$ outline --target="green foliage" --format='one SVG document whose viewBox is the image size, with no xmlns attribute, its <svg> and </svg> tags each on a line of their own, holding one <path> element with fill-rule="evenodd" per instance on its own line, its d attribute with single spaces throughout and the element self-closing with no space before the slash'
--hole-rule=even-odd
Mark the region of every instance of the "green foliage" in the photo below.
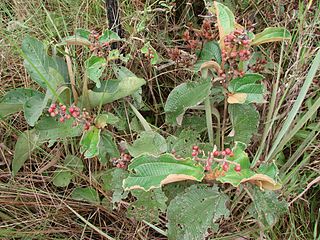
<svg viewBox="0 0 320 240">
<path fill-rule="evenodd" d="M 28 102 L 35 101 L 33 100 L 29 101 L 30 99 L 41 99 L 44 98 L 44 94 L 32 89 L 22 88 L 18 88 L 9 91 L 3 96 L 0 102 L 0 116 L 3 117 L 10 114 L 20 111 L 24 109 L 29 110 L 27 106 L 25 106 Z M 42 101 L 40 100 L 40 104 Z"/>
<path fill-rule="evenodd" d="M 206 80 L 198 82 L 192 82 L 184 83 L 176 87 L 169 95 L 164 108 L 166 115 L 166 122 L 170 124 L 176 124 L 181 125 L 184 113 L 188 108 L 193 107 L 197 105 L 202 102 L 205 98 L 209 96 L 211 86 L 211 82 Z"/>
<path fill-rule="evenodd" d="M 136 76 L 130 72 L 132 74 L 122 76 L 116 80 L 109 80 L 102 83 L 100 88 L 97 88 L 93 90 L 88 90 L 88 99 L 91 107 L 99 106 L 101 102 L 101 104 L 106 104 L 130 95 L 137 91 L 141 86 L 145 84 L 145 80 Z M 80 101 L 85 101 L 85 99 L 81 97 Z"/>
<path fill-rule="evenodd" d="M 230 104 L 228 108 L 234 132 L 234 140 L 248 144 L 253 134 L 257 132 L 257 130 L 259 122 L 259 114 L 253 105 L 239 104 Z"/>
<path fill-rule="evenodd" d="M 71 155 L 66 155 L 64 162 L 63 167 L 64 168 L 55 170 L 53 178 L 53 184 L 58 187 L 67 187 L 70 183 L 72 179 L 74 179 L 77 175 L 77 173 L 81 173 L 83 170 L 84 166 L 81 159 L 75 156 Z"/>
<path fill-rule="evenodd" d="M 228 201 L 228 197 L 224 194 L 220 192 L 216 186 L 210 187 L 203 185 L 194 185 L 186 189 L 184 193 L 178 195 L 175 199 L 171 201 L 167 211 L 168 223 L 168 236 L 169 240 L 180 239 L 197 240 L 204 239 L 208 229 L 213 227 L 214 223 L 223 216 L 227 217 L 229 215 L 229 211 L 226 207 L 226 202 Z"/>
<path fill-rule="evenodd" d="M 291 39 L 291 35 L 289 31 L 288 30 L 284 28 L 274 27 L 271 27 L 264 29 L 264 31 L 260 33 L 256 34 L 251 44 L 254 45 L 259 45 L 264 43 L 271 42 L 286 40 L 290 40 Z"/>
<path fill-rule="evenodd" d="M 112 168 L 114 169 L 107 170 L 102 176 L 103 185 L 103 189 L 107 191 L 112 191 L 112 202 L 114 205 L 119 202 L 123 199 L 127 198 L 128 192 L 123 190 L 122 185 L 123 180 L 128 176 L 128 172 L 122 169 L 118 168 Z"/>
<path fill-rule="evenodd" d="M 257 220 L 262 228 L 269 228 L 273 226 L 283 214 L 287 212 L 288 208 L 288 204 L 284 201 L 279 201 L 277 196 L 275 192 L 271 191 L 262 191 L 257 187 L 253 187 L 252 192 L 253 201 L 250 206 L 249 209 L 250 214 Z"/>
<path fill-rule="evenodd" d="M 86 70 L 88 78 L 96 83 L 96 87 L 99 88 L 101 87 L 100 76 L 101 78 L 102 74 L 106 67 L 107 62 L 105 58 L 102 57 L 92 56 L 85 62 Z"/>
<path fill-rule="evenodd" d="M 124 190 L 139 189 L 144 189 L 146 192 L 153 188 L 159 188 L 163 185 L 168 183 L 186 180 L 190 180 L 201 181 L 204 176 L 204 172 L 203 167 L 193 160 L 189 159 L 179 160 L 175 159 L 173 155 L 169 154 L 164 154 L 157 157 L 152 155 L 145 154 L 138 157 L 134 158 L 128 168 L 130 172 L 129 177 L 124 180 L 123 184 Z"/>
<path fill-rule="evenodd" d="M 263 95 L 264 91 L 264 86 L 261 84 L 255 82 L 262 80 L 263 76 L 259 74 L 246 74 L 244 77 L 238 78 L 233 79 L 228 86 L 228 90 L 234 95 L 234 94 L 241 93 L 245 94 L 244 99 L 240 99 L 244 102 L 239 101 L 241 102 L 238 103 L 263 103 L 264 101 Z"/>
<path fill-rule="evenodd" d="M 81 139 L 80 144 L 80 152 L 87 158 L 92 158 L 98 155 L 99 153 L 100 134 L 101 130 L 93 126 L 89 130 L 84 133 Z"/>
<path fill-rule="evenodd" d="M 127 213 L 129 217 L 134 217 L 138 220 L 142 221 L 143 220 L 149 222 L 159 222 L 159 214 L 165 212 L 167 206 L 166 204 L 167 198 L 163 192 L 159 189 L 153 189 L 153 190 L 146 192 L 142 190 L 135 190 L 131 191 L 132 195 L 137 199 L 130 206 Z"/>
<path fill-rule="evenodd" d="M 98 156 L 101 163 L 106 164 L 110 158 L 118 158 L 120 157 L 120 153 L 114 140 L 112 135 L 109 131 L 105 131 L 100 133 L 99 151 L 99 156 Z"/>
<path fill-rule="evenodd" d="M 100 202 L 99 194 L 98 193 L 94 188 L 90 187 L 84 187 L 86 188 L 77 187 L 79 188 L 75 188 L 72 193 L 71 196 L 73 199 L 81 201 L 86 201 L 95 204 L 99 204 Z"/>
<path fill-rule="evenodd" d="M 35 130 L 29 130 L 24 132 L 19 136 L 19 137 L 16 143 L 15 148 L 14 157 L 12 163 L 12 173 L 14 177 L 20 169 L 28 158 L 30 157 L 32 152 L 39 144 L 39 137 Z"/>
<path fill-rule="evenodd" d="M 155 132 L 151 131 L 145 131 L 140 133 L 139 137 L 134 141 L 132 145 L 128 145 L 127 147 L 129 152 L 131 156 L 136 157 L 144 153 L 146 153 L 154 155 L 159 155 L 167 151 L 167 144 L 165 139 L 159 134 Z"/>
</svg>

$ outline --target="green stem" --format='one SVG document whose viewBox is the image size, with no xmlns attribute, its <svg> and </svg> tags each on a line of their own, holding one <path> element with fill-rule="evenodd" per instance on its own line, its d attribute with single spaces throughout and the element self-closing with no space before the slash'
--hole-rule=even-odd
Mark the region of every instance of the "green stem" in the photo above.
<svg viewBox="0 0 320 240">
<path fill-rule="evenodd" d="M 212 121 L 212 111 L 211 106 L 210 99 L 211 98 L 207 97 L 204 102 L 205 106 L 206 120 L 207 127 L 209 139 L 210 144 L 213 144 L 214 142 L 213 134 Z"/>
</svg>

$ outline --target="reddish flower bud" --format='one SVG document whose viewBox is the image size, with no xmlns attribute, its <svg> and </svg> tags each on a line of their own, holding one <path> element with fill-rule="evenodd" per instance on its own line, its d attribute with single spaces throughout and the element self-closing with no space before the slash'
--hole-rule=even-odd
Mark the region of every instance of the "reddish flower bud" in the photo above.
<svg viewBox="0 0 320 240">
<path fill-rule="evenodd" d="M 54 109 L 52 109 L 51 106 L 48 110 L 49 114 L 50 113 L 54 112 Z"/>
<path fill-rule="evenodd" d="M 218 151 L 214 151 L 213 154 L 214 157 L 218 157 L 220 154 L 220 152 Z"/>
<path fill-rule="evenodd" d="M 70 107 L 69 110 L 70 113 L 73 113 L 75 111 L 74 107 Z"/>
<path fill-rule="evenodd" d="M 226 156 L 226 154 L 227 156 L 226 151 L 221 151 L 221 155 L 224 156 Z"/>
<path fill-rule="evenodd" d="M 237 57 L 237 53 L 238 54 L 236 51 L 232 51 L 234 52 L 231 52 L 230 57 L 233 58 Z"/>
<path fill-rule="evenodd" d="M 64 122 L 65 118 L 64 117 L 60 117 L 59 121 L 62 123 Z"/>
<path fill-rule="evenodd" d="M 51 117 L 55 117 L 56 116 L 55 112 L 51 112 L 50 115 Z"/>
<path fill-rule="evenodd" d="M 67 108 L 65 105 L 62 105 L 60 108 L 61 110 L 65 112 Z"/>
<path fill-rule="evenodd" d="M 226 154 L 229 155 L 230 155 L 231 151 L 232 152 L 230 148 L 226 148 L 225 151 Z"/>
<path fill-rule="evenodd" d="M 240 172 L 241 170 L 241 166 L 240 165 L 236 165 L 234 169 L 236 172 Z"/>
<path fill-rule="evenodd" d="M 192 148 L 194 151 L 198 151 L 199 149 L 199 147 L 195 145 L 195 146 L 192 147 Z"/>
<path fill-rule="evenodd" d="M 229 164 L 226 162 L 224 162 L 222 166 L 222 168 L 226 173 L 229 169 Z"/>
<path fill-rule="evenodd" d="M 198 152 L 197 151 L 193 151 L 192 154 L 193 158 L 194 157 L 198 155 Z"/>
<path fill-rule="evenodd" d="M 50 108 L 55 109 L 56 108 L 56 104 L 54 103 L 50 105 Z"/>
<path fill-rule="evenodd" d="M 66 117 L 66 119 L 70 119 L 71 117 L 71 115 L 67 114 Z"/>
</svg>

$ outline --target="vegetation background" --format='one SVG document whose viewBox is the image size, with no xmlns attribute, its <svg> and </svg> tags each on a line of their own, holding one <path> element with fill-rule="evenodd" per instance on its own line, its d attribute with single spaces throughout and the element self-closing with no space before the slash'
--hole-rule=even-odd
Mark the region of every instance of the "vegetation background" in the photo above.
<svg viewBox="0 0 320 240">
<path fill-rule="evenodd" d="M 51 185 L 50 167 L 54 167 L 64 147 L 61 143 L 52 148 L 43 147 L 43 151 L 33 154 L 30 160 L 14 179 L 11 177 L 10 166 L 16 141 L 19 134 L 28 128 L 22 113 L 0 120 L 0 239 L 105 239 L 96 228 L 111 234 L 117 239 L 165 239 L 154 226 L 127 216 L 125 209 L 129 207 L 129 203 L 123 201 L 118 209 L 113 210 L 108 207 L 75 200 L 69 197 L 73 187 L 61 190 Z M 239 23 L 258 32 L 268 26 L 284 26 L 290 31 L 293 37 L 289 44 L 274 43 L 265 45 L 259 49 L 274 62 L 274 66 L 268 69 L 266 81 L 270 100 L 272 89 L 277 82 L 276 107 L 278 112 L 274 126 L 267 136 L 265 143 L 268 150 L 272 146 L 300 90 L 316 52 L 320 46 L 320 1 L 260 0 L 227 0 L 222 2 L 232 9 Z M 231 217 L 220 222 L 220 230 L 211 239 L 320 239 L 319 231 L 320 207 L 319 165 L 320 147 L 319 128 L 320 116 L 318 111 L 311 118 L 286 145 L 284 149 L 277 159 L 284 186 L 281 191 L 281 197 L 290 203 L 288 212 L 273 228 L 263 233 L 245 216 L 247 204 L 244 200 L 233 208 Z M 27 0 L 0 0 L 0 96 L 14 88 L 25 87 L 36 88 L 25 70 L 18 50 L 24 37 L 29 34 L 50 44 L 57 44 L 63 37 L 72 35 L 76 27 L 100 31 L 107 28 L 107 22 L 105 2 L 101 0 Z M 148 39 L 163 58 L 169 58 L 167 49 L 182 45 L 182 32 L 191 21 L 194 27 L 200 26 L 206 12 L 202 1 L 172 0 L 155 1 L 143 0 L 120 0 L 121 24 L 125 36 L 133 39 L 131 49 L 133 54 L 144 45 L 141 40 Z M 131 71 L 149 81 L 144 88 L 143 100 L 151 110 L 144 112 L 145 117 L 157 126 L 164 122 L 163 109 L 163 101 L 175 86 L 190 79 L 190 75 L 181 69 L 156 71 L 142 55 L 136 54 L 133 61 L 129 63 Z M 308 91 L 306 98 L 295 119 L 301 119 L 319 98 L 319 72 Z M 89 174 L 83 178 L 81 184 L 100 188 L 92 181 L 91 174 L 100 167 L 96 161 L 85 161 Z M 256 152 L 262 138 L 259 133 L 252 141 L 249 151 Z M 270 105 L 269 101 L 258 109 L 262 114 L 261 123 L 265 120 Z M 72 60 L 78 63 L 85 57 L 81 51 L 76 51 Z M 157 228 L 165 229 L 166 216 L 161 216 Z M 108 107 L 115 109 L 119 106 L 115 103 Z M 131 137 L 119 136 L 119 140 Z M 80 63 L 76 68 L 83 69 Z"/>
</svg>

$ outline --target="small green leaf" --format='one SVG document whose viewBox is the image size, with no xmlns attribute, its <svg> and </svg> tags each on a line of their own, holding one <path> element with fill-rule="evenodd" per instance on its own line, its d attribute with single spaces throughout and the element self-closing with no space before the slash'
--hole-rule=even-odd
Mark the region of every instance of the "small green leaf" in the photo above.
<svg viewBox="0 0 320 240">
<path fill-rule="evenodd" d="M 219 30 L 220 40 L 220 44 L 222 44 L 225 36 L 229 34 L 235 30 L 235 18 L 232 12 L 229 8 L 224 5 L 220 3 L 215 1 L 214 4 L 214 10 L 210 8 L 209 10 L 211 13 L 215 13 L 217 17 L 217 22 Z"/>
<path fill-rule="evenodd" d="M 24 105 L 24 116 L 27 122 L 30 126 L 34 126 L 37 121 L 42 114 L 43 110 L 45 106 L 44 102 L 45 98 L 46 97 L 42 94 L 37 94 L 26 101 Z"/>
<path fill-rule="evenodd" d="M 153 189 L 152 191 L 146 192 L 142 190 L 135 190 L 131 191 L 132 195 L 136 198 L 136 201 L 131 204 L 128 209 L 128 217 L 133 217 L 138 220 L 142 221 L 143 220 L 149 222 L 155 222 L 155 223 L 159 222 L 159 216 L 161 212 L 164 213 L 167 207 L 166 204 L 167 198 L 163 192 L 159 189 Z"/>
<path fill-rule="evenodd" d="M 107 131 L 105 132 L 101 132 L 100 136 L 99 151 L 99 159 L 101 163 L 106 164 L 108 161 L 107 154 L 109 157 L 110 158 L 118 158 L 120 157 L 120 153 L 115 142 L 111 133 Z"/>
<path fill-rule="evenodd" d="M 99 204 L 100 202 L 99 194 L 98 193 L 94 188 L 90 187 L 86 187 L 84 188 L 78 188 L 74 189 L 74 190 L 71 195 L 73 199 L 82 201 L 86 201 L 95 204 Z"/>
<path fill-rule="evenodd" d="M 135 77 L 130 77 L 120 80 L 109 80 L 104 84 L 102 84 L 101 88 L 96 90 L 96 91 L 89 90 L 88 92 L 88 96 L 90 104 L 91 107 L 95 107 L 100 105 L 100 101 L 102 105 L 108 103 L 109 103 L 122 98 L 130 95 L 136 91 L 143 85 L 145 84 L 145 80 L 141 78 Z M 80 101 L 83 105 L 84 98 L 80 98 Z"/>
<path fill-rule="evenodd" d="M 100 114 L 97 118 L 96 116 L 95 122 L 95 126 L 98 128 L 105 128 L 108 124 L 113 125 L 117 124 L 119 122 L 119 118 L 113 114 L 111 113 L 102 113 L 104 114 Z"/>
<path fill-rule="evenodd" d="M 142 132 L 139 136 L 138 139 L 136 139 L 132 145 L 128 145 L 127 147 L 129 152 L 131 156 L 136 157 L 144 153 L 146 153 L 154 155 L 158 155 L 167 151 L 167 145 L 166 141 L 163 136 L 155 132 L 151 131 L 144 131 L 146 132 Z"/>
<path fill-rule="evenodd" d="M 99 154 L 99 150 L 100 136 L 101 129 L 95 128 L 97 127 L 92 126 L 89 130 L 85 131 L 81 139 L 80 144 L 80 152 L 87 158 L 92 158 L 98 155 Z"/>
<path fill-rule="evenodd" d="M 55 170 L 55 172 L 53 178 L 53 184 L 58 187 L 65 187 L 69 185 L 72 179 L 76 176 L 78 172 L 82 172 L 84 167 L 84 166 L 81 159 L 75 156 L 71 155 L 67 155 L 64 161 L 64 168 Z"/>
<path fill-rule="evenodd" d="M 126 198 L 128 194 L 128 192 L 124 191 L 122 187 L 122 183 L 124 179 L 128 176 L 128 172 L 120 168 L 114 168 L 109 170 L 108 170 L 104 173 L 102 177 L 103 185 L 103 189 L 107 191 L 113 191 L 112 198 L 112 203 L 115 204 Z"/>
<path fill-rule="evenodd" d="M 199 71 L 200 68 L 202 64 L 208 61 L 215 61 L 220 64 L 221 64 L 222 59 L 221 56 L 221 50 L 219 44 L 215 41 L 211 41 L 204 43 L 204 44 L 200 53 L 199 54 L 198 59 L 195 65 L 195 71 Z"/>
<path fill-rule="evenodd" d="M 89 30 L 81 28 L 77 28 L 75 31 L 75 35 L 78 36 L 85 38 L 89 40 L 89 38 L 91 34 L 91 32 Z"/>
<path fill-rule="evenodd" d="M 235 103 L 241 103 L 243 102 L 238 102 L 233 99 L 232 100 L 232 96 L 237 96 L 237 94 L 245 94 L 245 97 L 244 102 L 247 103 L 261 103 L 265 102 L 263 95 L 265 90 L 263 85 L 255 82 L 260 81 L 263 77 L 263 76 L 259 74 L 246 74 L 246 75 L 240 78 L 233 79 L 230 83 L 228 87 L 228 89 L 231 93 L 232 95 L 228 97 L 228 102 L 232 104 Z"/>
<path fill-rule="evenodd" d="M 39 137 L 35 130 L 33 129 L 34 130 L 29 130 L 22 133 L 19 137 L 16 143 L 14 155 L 12 163 L 12 173 L 14 177 L 20 169 L 28 158 L 32 155 L 31 154 L 35 148 L 39 145 Z"/>
<path fill-rule="evenodd" d="M 141 49 L 141 53 L 146 54 L 152 54 L 153 56 L 153 58 L 151 58 L 151 63 L 152 65 L 157 64 L 158 60 L 159 60 L 159 56 L 156 50 L 151 46 L 150 42 L 145 43 L 144 45 Z"/>
<path fill-rule="evenodd" d="M 284 28 L 276 27 L 269 27 L 271 28 L 266 28 L 263 32 L 256 34 L 254 39 L 252 40 L 251 45 L 259 45 L 264 43 L 271 42 L 286 40 L 290 40 L 291 39 L 291 35 L 289 31 Z"/>
<path fill-rule="evenodd" d="M 64 123 L 61 123 L 50 117 L 45 117 L 38 121 L 38 122 L 35 127 L 35 128 L 39 134 L 39 139 L 42 141 L 54 141 L 58 139 L 80 136 L 83 132 L 83 128 L 82 124 L 76 126 L 72 126 L 74 121 L 74 119 L 70 119 L 65 121 Z"/>
<path fill-rule="evenodd" d="M 99 42 L 102 43 L 113 41 L 118 41 L 122 39 L 118 36 L 118 34 L 110 30 L 106 30 L 106 32 L 105 30 L 99 39 Z"/>
<path fill-rule="evenodd" d="M 166 115 L 166 122 L 170 124 L 177 124 L 181 125 L 184 113 L 188 108 L 193 107 L 199 104 L 209 95 L 211 86 L 211 81 L 207 81 L 196 82 L 192 82 L 184 83 L 180 85 L 173 89 L 169 95 L 164 108 Z"/>
<path fill-rule="evenodd" d="M 226 202 L 229 200 L 226 194 L 220 192 L 216 186 L 210 188 L 205 185 L 194 185 L 186 189 L 184 193 L 180 194 L 174 199 L 170 203 L 167 210 L 168 226 L 168 238 L 173 240 L 176 239 L 181 239 L 196 240 L 205 239 L 205 236 L 209 228 L 212 228 L 213 223 L 222 217 L 229 215 L 229 211 L 226 207 Z"/>
<path fill-rule="evenodd" d="M 255 108 L 253 105 L 239 104 L 229 104 L 228 109 L 234 131 L 234 140 L 248 144 L 253 134 L 257 132 L 259 121 L 259 113 Z"/>
<path fill-rule="evenodd" d="M 101 87 L 100 76 L 101 78 L 102 74 L 106 67 L 107 62 L 105 58 L 102 57 L 92 56 L 87 60 L 85 62 L 86 69 L 88 77 L 88 78 L 96 83 L 96 87 L 99 88 Z"/>
<path fill-rule="evenodd" d="M 72 172 L 68 170 L 60 169 L 55 171 L 52 182 L 57 187 L 65 187 L 69 185 L 71 181 L 73 176 L 72 177 Z"/>
<path fill-rule="evenodd" d="M 8 91 L 1 99 L 0 102 L 0 116 L 5 116 L 22 110 L 24 105 L 30 98 L 34 97 L 43 96 L 43 94 L 35 90 L 31 89 L 22 88 L 19 88 Z"/>
<path fill-rule="evenodd" d="M 249 208 L 249 213 L 260 223 L 259 225 L 264 228 L 269 228 L 273 226 L 278 221 L 280 217 L 288 211 L 288 204 L 284 201 L 279 201 L 277 196 L 275 192 L 269 191 L 261 191 L 258 187 L 254 187 L 251 192 L 252 198 L 253 196 L 253 201 Z"/>
<path fill-rule="evenodd" d="M 204 176 L 204 171 L 202 166 L 193 160 L 188 158 L 183 160 L 177 160 L 173 155 L 169 154 L 164 154 L 157 157 L 152 155 L 145 154 L 138 157 L 134 158 L 128 168 L 130 174 L 128 178 L 124 180 L 123 184 L 124 190 L 141 189 L 148 191 L 153 188 L 159 188 L 163 185 L 168 183 L 186 180 L 190 180 L 201 181 Z"/>
</svg>

